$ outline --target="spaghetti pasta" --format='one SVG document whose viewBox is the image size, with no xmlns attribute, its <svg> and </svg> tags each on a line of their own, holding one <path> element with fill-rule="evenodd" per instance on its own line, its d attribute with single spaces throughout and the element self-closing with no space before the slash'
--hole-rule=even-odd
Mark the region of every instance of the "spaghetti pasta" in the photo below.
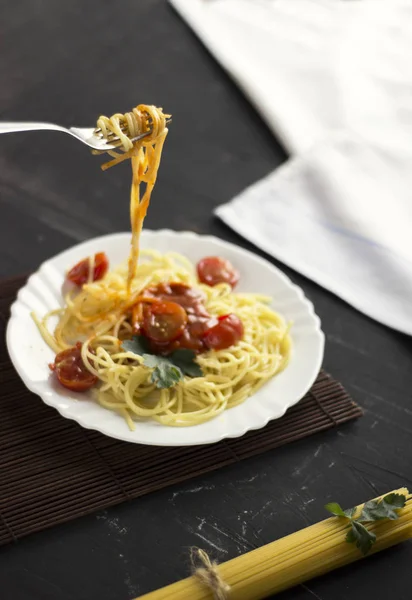
<svg viewBox="0 0 412 600">
<path fill-rule="evenodd" d="M 333 517 L 301 530 L 222 564 L 217 567 L 218 574 L 228 589 L 230 585 L 229 597 L 238 600 L 260 600 L 362 558 L 359 549 L 345 541 L 347 526 L 345 520 Z M 405 507 L 398 512 L 399 518 L 394 521 L 377 521 L 368 527 L 376 534 L 376 542 L 371 552 L 374 553 L 406 540 L 412 537 L 412 498 L 407 489 L 403 488 L 392 492 L 407 495 Z M 195 575 L 140 597 L 141 600 L 211 600 L 211 589 L 201 583 Z"/>
<path fill-rule="evenodd" d="M 53 348 L 67 349 L 79 339 L 87 339 L 82 348 L 82 359 L 87 368 L 101 383 L 96 398 L 103 407 L 117 411 L 127 418 L 128 425 L 133 428 L 133 421 L 150 417 L 164 425 L 181 426 L 197 424 L 213 418 L 226 409 L 238 405 L 255 392 L 269 379 L 286 367 L 290 356 L 291 344 L 288 326 L 280 315 L 269 307 L 270 298 L 254 294 L 233 293 L 230 285 L 222 283 L 213 287 L 198 283 L 192 264 L 184 256 L 174 253 L 162 254 L 153 250 L 143 250 L 130 295 L 127 289 L 127 269 L 122 266 L 108 273 L 102 280 L 84 285 L 80 293 L 68 295 L 53 337 Z M 142 357 L 122 349 L 121 341 L 132 334 L 132 327 L 126 316 L 128 307 L 133 305 L 144 289 L 165 281 L 179 282 L 198 289 L 204 296 L 206 309 L 213 317 L 236 312 L 244 326 L 244 337 L 237 344 L 224 350 L 202 353 L 196 358 L 204 373 L 202 377 L 186 377 L 173 388 L 158 390 L 150 379 L 151 372 L 143 363 Z M 43 332 L 47 331 L 47 315 L 41 326 Z M 45 340 L 50 344 L 50 338 L 44 333 Z"/>
<path fill-rule="evenodd" d="M 79 287 L 65 297 L 65 308 L 49 313 L 41 320 L 34 316 L 44 340 L 57 354 L 53 368 L 61 384 L 75 391 L 86 391 L 98 382 L 97 399 L 101 405 L 124 416 L 130 428 L 134 428 L 134 421 L 151 418 L 166 426 L 186 426 L 202 423 L 241 403 L 286 366 L 290 357 L 291 343 L 288 327 L 282 318 L 269 307 L 270 299 L 254 294 L 237 294 L 232 292 L 232 286 L 236 285 L 239 275 L 227 260 L 217 257 L 207 257 L 202 261 L 203 280 L 198 266 L 199 279 L 210 285 L 199 284 L 192 264 L 182 255 L 145 250 L 138 265 L 140 235 L 157 175 L 162 149 L 167 134 L 166 117 L 162 110 L 153 106 L 139 105 L 128 113 L 98 118 L 97 129 L 106 139 L 113 134 L 119 138 L 120 147 L 110 153 L 114 159 L 102 166 L 108 168 L 126 159 L 131 158 L 133 176 L 131 185 L 130 212 L 132 235 L 128 264 L 108 272 L 108 260 L 103 252 L 83 260 L 69 271 L 68 278 Z M 154 371 L 146 365 L 144 355 L 132 351 L 122 344 L 142 328 L 142 321 L 145 325 L 144 333 L 156 348 L 155 354 L 172 355 L 176 346 L 183 348 L 184 357 L 197 353 L 196 364 L 191 367 L 191 375 L 168 363 L 168 378 L 154 380 Z M 47 327 L 51 316 L 59 317 L 53 335 Z M 170 292 L 180 286 L 179 299 L 165 295 L 165 285 Z M 163 296 L 154 298 L 153 286 L 162 286 Z M 141 183 L 146 187 L 141 195 Z M 156 304 L 150 311 L 150 303 Z"/>
<path fill-rule="evenodd" d="M 155 185 L 164 142 L 168 132 L 166 121 L 167 117 L 160 108 L 143 104 L 136 107 L 130 112 L 124 114 L 116 113 L 112 117 L 100 116 L 97 122 L 97 127 L 106 138 L 111 133 L 118 136 L 122 146 L 123 154 L 113 150 L 108 152 L 115 159 L 103 165 L 102 170 L 107 169 L 129 158 L 131 159 L 132 171 L 132 181 L 130 199 L 130 215 L 132 234 L 128 276 L 128 290 L 130 291 L 131 282 L 134 276 L 139 254 L 139 241 L 144 219 L 148 209 L 152 192 Z M 140 186 L 143 182 L 147 185 L 140 199 Z M 143 138 L 133 143 L 133 139 L 142 134 L 148 134 Z"/>
</svg>

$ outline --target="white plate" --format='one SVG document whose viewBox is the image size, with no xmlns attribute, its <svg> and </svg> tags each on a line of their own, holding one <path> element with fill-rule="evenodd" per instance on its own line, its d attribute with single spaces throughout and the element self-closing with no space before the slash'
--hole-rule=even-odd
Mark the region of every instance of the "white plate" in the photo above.
<svg viewBox="0 0 412 600">
<path fill-rule="evenodd" d="M 250 430 L 262 428 L 271 420 L 281 417 L 289 407 L 298 402 L 313 384 L 321 366 L 324 347 L 324 336 L 320 328 L 319 318 L 315 315 L 312 304 L 306 299 L 301 289 L 294 285 L 283 273 L 266 261 L 245 250 L 211 236 L 202 236 L 187 232 L 174 232 L 169 230 L 153 231 L 144 230 L 142 236 L 142 247 L 182 253 L 195 262 L 206 255 L 220 255 L 230 260 L 241 273 L 238 291 L 262 293 L 273 297 L 273 307 L 294 324 L 292 330 L 293 349 L 291 361 L 285 371 L 275 377 L 242 404 L 203 424 L 180 428 L 169 427 L 153 422 L 136 423 L 136 430 L 131 432 L 122 417 L 102 407 L 88 396 L 71 392 L 53 383 L 48 365 L 55 356 L 42 339 L 29 314 L 33 311 L 40 315 L 61 306 L 63 301 L 61 290 L 67 268 L 86 256 L 102 251 L 106 252 L 112 266 L 122 262 L 128 255 L 130 244 L 130 234 L 122 233 L 103 236 L 80 244 L 46 261 L 19 292 L 11 311 L 7 332 L 7 345 L 13 364 L 28 389 L 40 396 L 45 403 L 57 409 L 62 416 L 76 421 L 83 427 L 97 430 L 106 435 L 126 441 L 145 444 L 174 446 L 212 443 L 228 437 L 238 437 Z"/>
</svg>

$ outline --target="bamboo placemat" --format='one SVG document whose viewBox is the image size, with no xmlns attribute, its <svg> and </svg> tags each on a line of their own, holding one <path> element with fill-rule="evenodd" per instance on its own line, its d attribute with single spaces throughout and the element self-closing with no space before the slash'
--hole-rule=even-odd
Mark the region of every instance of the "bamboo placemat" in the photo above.
<svg viewBox="0 0 412 600">
<path fill-rule="evenodd" d="M 0 404 L 0 545 L 49 527 L 197 476 L 324 430 L 332 428 L 362 415 L 362 410 L 354 403 L 340 384 L 322 372 L 311 390 L 299 404 L 291 408 L 282 419 L 273 421 L 260 431 L 253 431 L 240 438 L 226 440 L 212 445 L 177 448 L 154 447 L 124 443 L 80 427 L 74 422 L 63 418 L 26 389 L 12 367 L 5 345 L 5 328 L 16 291 L 24 284 L 24 277 L 0 282 L 0 325 L 2 330 L 0 345 L 0 365 L 3 383 Z"/>
</svg>

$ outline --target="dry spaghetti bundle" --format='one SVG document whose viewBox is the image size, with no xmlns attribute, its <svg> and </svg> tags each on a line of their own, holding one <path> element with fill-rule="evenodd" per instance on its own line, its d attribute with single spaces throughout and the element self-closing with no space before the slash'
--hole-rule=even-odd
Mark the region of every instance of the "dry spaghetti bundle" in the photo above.
<svg viewBox="0 0 412 600">
<path fill-rule="evenodd" d="M 217 566 L 204 558 L 200 576 L 195 575 L 179 582 L 140 597 L 140 600 L 210 600 L 214 598 L 236 600 L 260 600 L 359 559 L 363 556 L 358 547 L 346 541 L 345 536 L 348 530 L 348 524 L 345 518 L 333 517 Z M 372 535 L 376 535 L 376 541 L 370 552 L 377 552 L 406 540 L 412 537 L 412 498 L 407 489 L 403 488 L 388 495 L 403 495 L 407 498 L 404 507 L 398 511 L 398 518 L 394 520 L 382 519 L 367 526 Z M 357 507 L 358 513 L 364 505 Z"/>
</svg>

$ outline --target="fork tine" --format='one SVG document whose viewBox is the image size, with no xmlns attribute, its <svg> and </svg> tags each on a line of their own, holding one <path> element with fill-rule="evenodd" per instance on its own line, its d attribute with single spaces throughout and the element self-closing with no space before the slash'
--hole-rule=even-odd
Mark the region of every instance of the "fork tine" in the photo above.
<svg viewBox="0 0 412 600">
<path fill-rule="evenodd" d="M 99 140 L 103 142 L 103 141 L 109 146 L 115 149 L 119 148 L 122 144 L 119 137 L 111 133 L 107 137 L 103 137 L 100 130 L 95 130 L 94 133 Z M 136 142 L 140 140 L 149 135 L 152 132 L 149 130 L 133 138 L 131 138 L 131 142 Z M 92 152 L 98 154 L 104 153 L 106 151 L 103 144 L 100 148 L 96 149 Z M 166 121 L 166 124 L 168 124 L 173 120 L 169 117 Z"/>
<path fill-rule="evenodd" d="M 127 129 L 127 125 L 124 121 L 120 126 L 121 129 L 123 130 Z M 149 125 L 152 124 L 152 118 L 148 117 L 146 120 L 146 121 Z M 166 123 L 170 122 L 171 120 L 171 118 L 169 117 L 166 118 Z M 95 130 L 100 132 L 101 130 L 102 129 L 98 128 Z"/>
<path fill-rule="evenodd" d="M 106 139 L 108 143 L 113 144 L 120 140 L 118 136 L 112 132 L 111 132 L 106 136 L 108 137 L 104 137 L 100 128 L 96 129 L 95 128 L 94 134 L 101 139 Z M 132 139 L 131 141 L 137 141 L 142 138 L 147 136 L 150 132 L 151 131 L 148 131 Z M 122 124 L 121 129 L 123 132 L 127 130 L 127 126 Z M 166 124 L 170 123 L 172 119 L 171 120 L 170 118 L 166 120 Z M 150 119 L 149 124 L 152 123 Z"/>
<path fill-rule="evenodd" d="M 104 140 L 106 140 L 107 144 L 116 147 L 116 148 L 122 145 L 122 143 L 120 139 L 116 136 L 112 137 L 104 138 L 100 135 L 99 139 Z M 134 138 L 131 138 L 131 142 L 135 142 L 140 140 L 149 135 L 151 131 L 146 131 L 148 132 L 143 133 L 138 136 Z"/>
</svg>

